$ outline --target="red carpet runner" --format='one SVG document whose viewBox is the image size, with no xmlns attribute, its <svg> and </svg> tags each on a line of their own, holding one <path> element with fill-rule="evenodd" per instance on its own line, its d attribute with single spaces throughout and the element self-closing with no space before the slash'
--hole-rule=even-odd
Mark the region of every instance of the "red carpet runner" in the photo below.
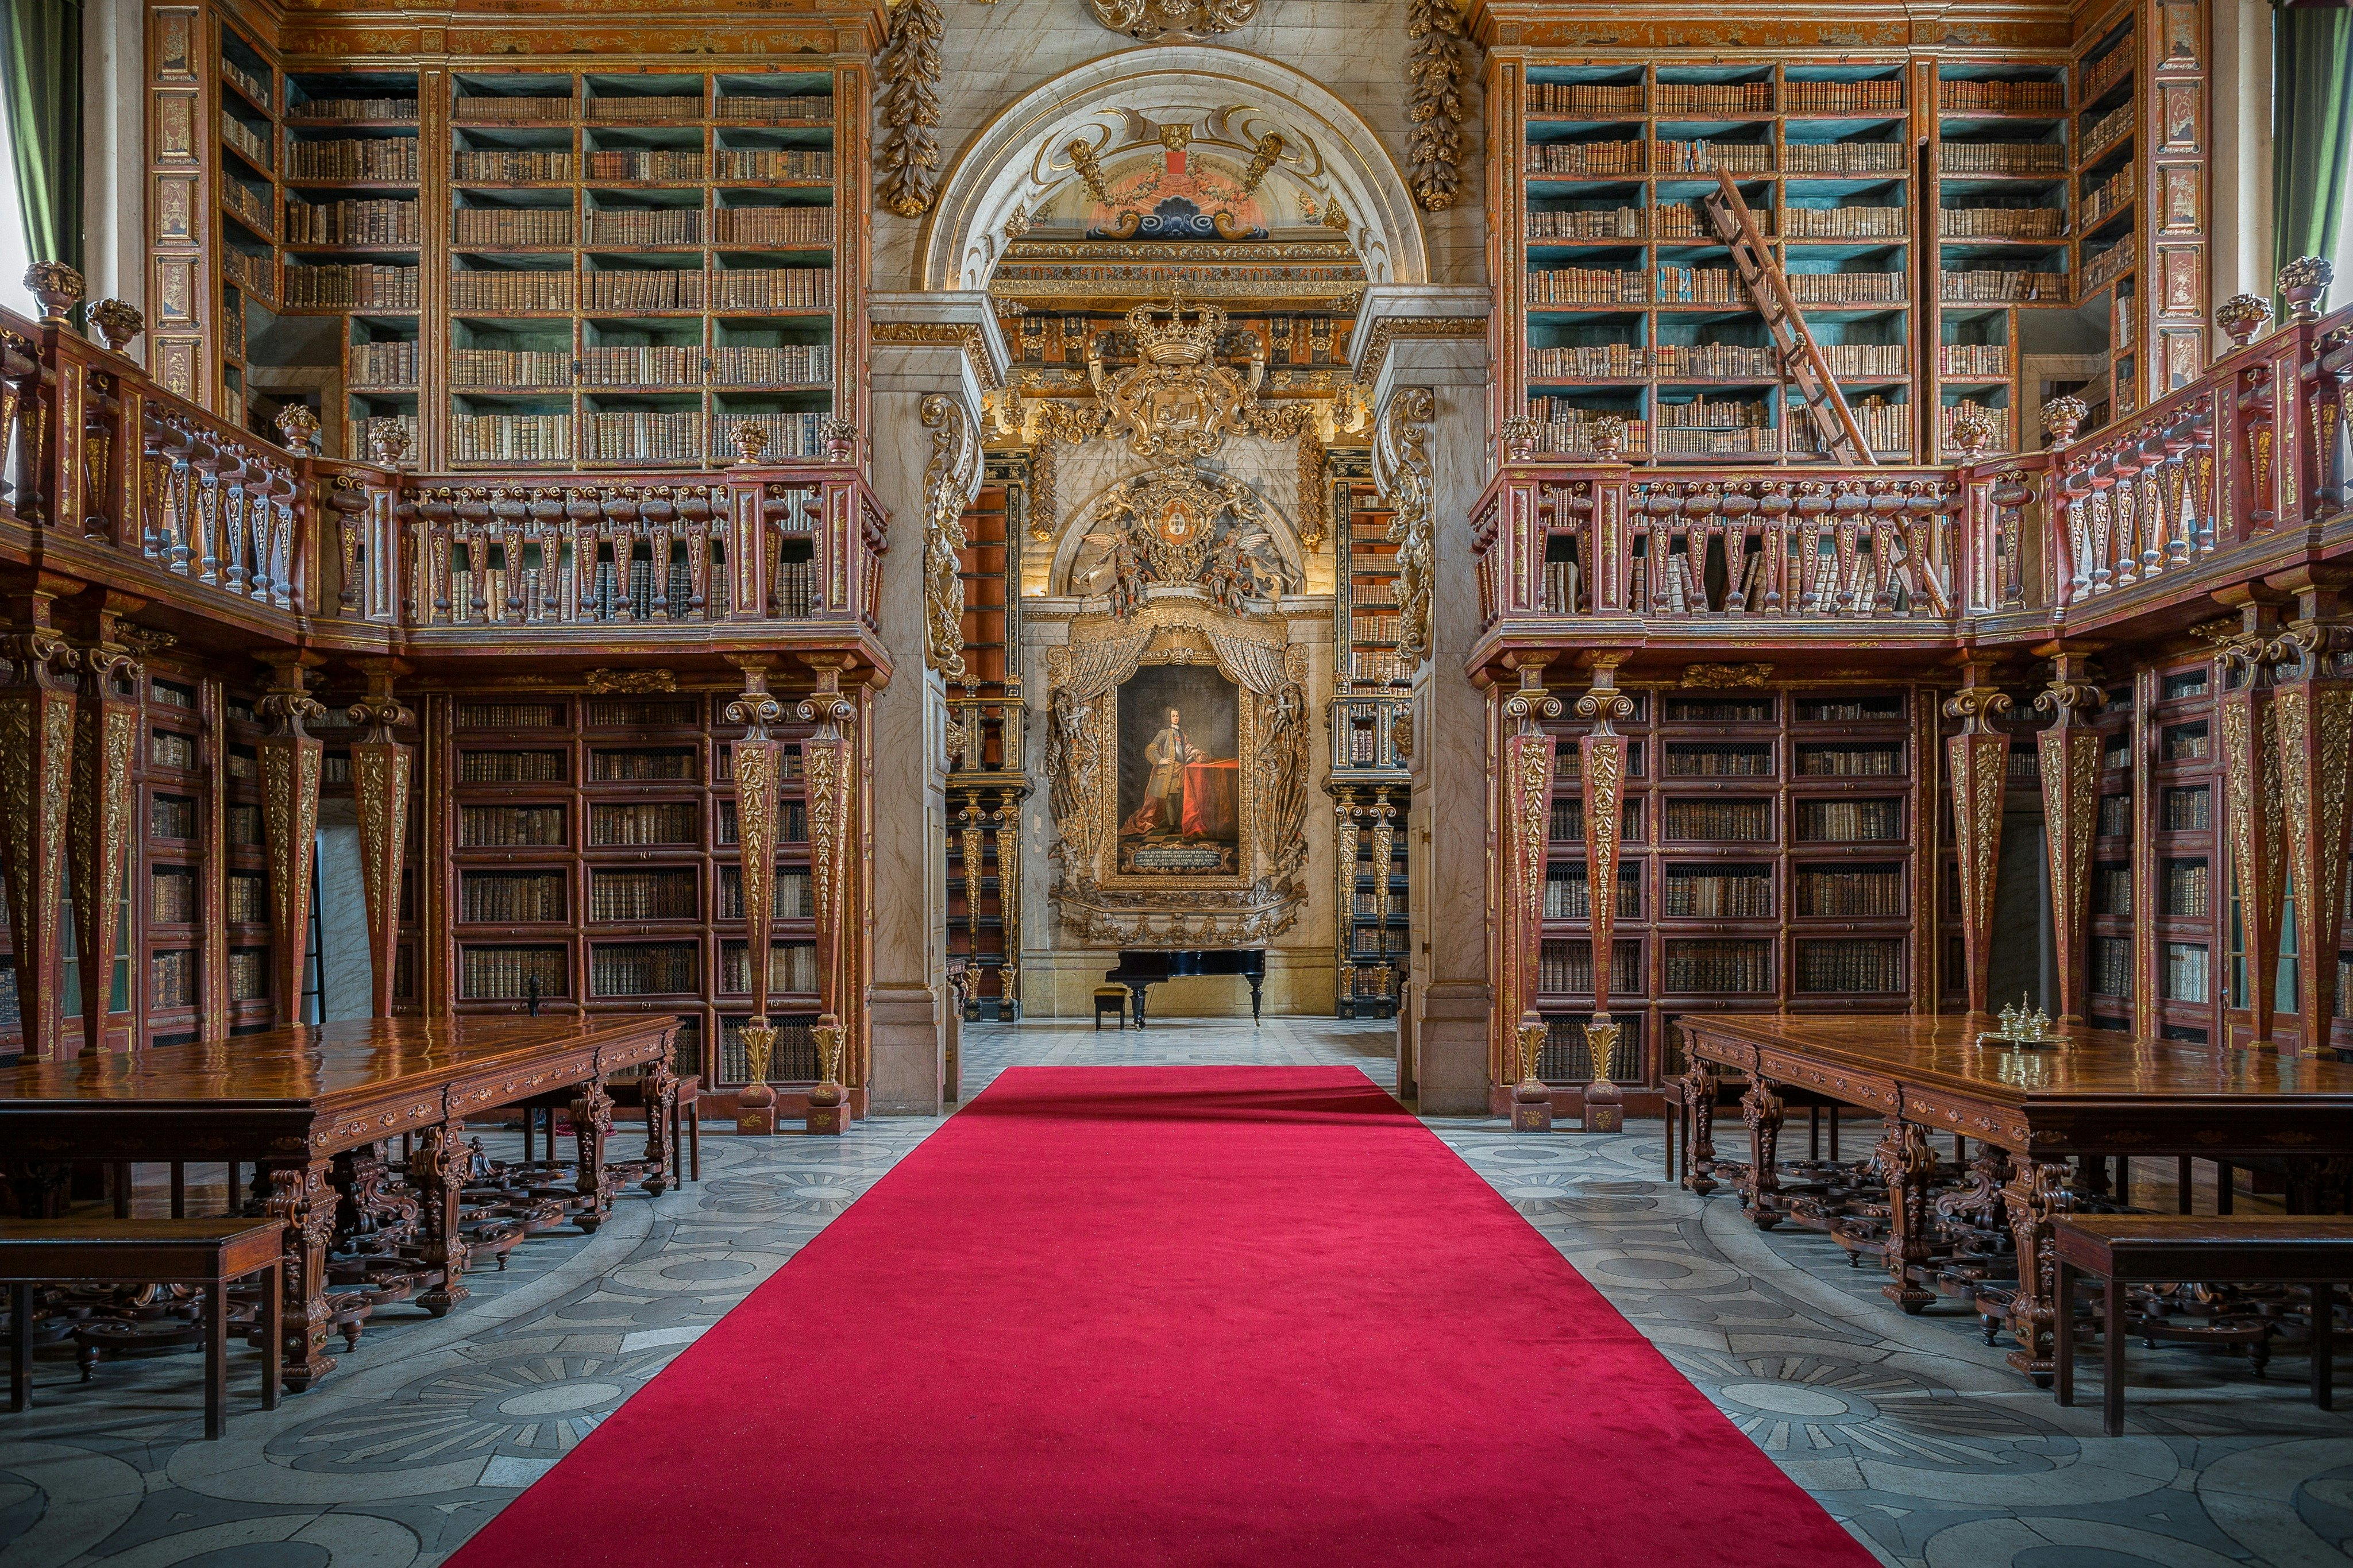
<svg viewBox="0 0 2353 1568">
<path fill-rule="evenodd" d="M 1872 1558 L 1733 1427 L 1485 1184 L 1385 1094 L 1345 1068 L 1015 1068 L 941 1129 L 459 1552 L 452 1568 L 838 1564 L 1615 1564 L 1862 1568 Z"/>
</svg>

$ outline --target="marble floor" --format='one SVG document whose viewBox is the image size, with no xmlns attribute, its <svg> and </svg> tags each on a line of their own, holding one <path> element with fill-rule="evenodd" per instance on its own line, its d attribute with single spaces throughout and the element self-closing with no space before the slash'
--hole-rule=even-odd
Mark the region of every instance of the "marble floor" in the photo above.
<svg viewBox="0 0 2353 1568">
<path fill-rule="evenodd" d="M 1945 1306 L 1909 1320 L 1879 1300 L 1876 1279 L 1817 1235 L 1756 1232 L 1724 1194 L 1704 1202 L 1661 1183 L 1657 1123 L 1617 1136 L 1515 1137 L 1495 1121 L 1446 1121 L 1430 1125 L 1723 1410 L 1885 1562 L 1934 1568 L 2214 1568 L 2226 1563 L 2314 1568 L 2353 1561 L 2353 1415 L 2318 1414 L 2298 1397 L 2302 1367 L 2284 1356 L 2268 1384 L 2217 1356 L 2138 1350 L 2128 1436 L 2100 1437 L 2096 1402 L 2063 1411 L 2011 1374 L 1967 1314 Z M 470 1276 L 475 1298 L 447 1321 L 391 1308 L 326 1384 L 268 1415 L 255 1410 L 256 1352 L 233 1357 L 230 1436 L 201 1442 L 199 1368 L 187 1355 L 108 1366 L 85 1387 L 63 1361 L 44 1361 L 33 1413 L 0 1418 L 0 1568 L 431 1568 L 940 1124 L 883 1119 L 839 1140 L 705 1138 L 703 1183 L 653 1201 L 633 1194 L 594 1237 L 553 1231 L 517 1248 L 505 1273 Z M 966 1099 L 1014 1064 L 1324 1063 L 1356 1066 L 1386 1088 L 1395 1083 L 1388 1026 L 1324 1019 L 1164 1020 L 1141 1035 L 1069 1022 L 966 1028 L 962 1061 Z"/>
</svg>

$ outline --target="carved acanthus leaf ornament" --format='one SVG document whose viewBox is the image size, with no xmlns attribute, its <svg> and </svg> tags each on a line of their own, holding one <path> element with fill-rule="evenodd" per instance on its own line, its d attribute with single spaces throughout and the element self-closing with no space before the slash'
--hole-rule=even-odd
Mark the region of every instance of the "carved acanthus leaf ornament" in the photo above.
<svg viewBox="0 0 2353 1568">
<path fill-rule="evenodd" d="M 1413 42 L 1407 59 L 1409 99 L 1410 184 L 1423 209 L 1435 212 L 1452 206 L 1460 189 L 1465 79 L 1465 21 L 1455 0 L 1411 0 L 1408 11 L 1408 37 Z"/>
<path fill-rule="evenodd" d="M 892 10 L 888 41 L 876 64 L 881 85 L 877 102 L 884 132 L 879 159 L 882 173 L 877 194 L 884 207 L 904 217 L 921 216 L 937 198 L 940 150 L 933 129 L 940 121 L 941 41 L 944 31 L 944 15 L 936 0 L 901 0 Z"/>
<path fill-rule="evenodd" d="M 926 630 L 926 661 L 930 668 L 953 679 L 965 672 L 962 622 L 965 605 L 960 556 L 966 544 L 961 518 L 978 478 L 982 447 L 975 423 L 960 401 L 944 394 L 926 395 L 921 405 L 922 423 L 933 432 L 923 480 L 926 513 L 923 550 Z"/>
<path fill-rule="evenodd" d="M 1181 460 L 1215 455 L 1229 436 L 1246 430 L 1264 373 L 1263 351 L 1254 342 L 1246 374 L 1216 362 L 1215 348 L 1228 323 L 1227 312 L 1214 304 L 1198 304 L 1189 321 L 1181 295 L 1164 307 L 1138 305 L 1125 318 L 1139 352 L 1139 363 L 1106 375 L 1099 342 L 1089 344 L 1088 375 L 1105 414 L 1104 436 L 1126 440 L 1136 456 L 1150 459 Z"/>
<path fill-rule="evenodd" d="M 1101 26 L 1145 42 L 1195 40 L 1234 31 L 1252 21 L 1258 11 L 1258 0 L 1085 0 L 1089 12 Z"/>
<path fill-rule="evenodd" d="M 1396 594 L 1399 624 L 1396 656 L 1401 668 L 1411 670 L 1429 658 L 1434 590 L 1434 520 L 1431 508 L 1431 465 L 1428 451 L 1430 426 L 1435 413 L 1435 397 L 1427 387 L 1407 386 L 1393 393 L 1380 420 L 1375 449 L 1376 479 L 1383 496 L 1394 508 L 1389 538 L 1398 545 Z"/>
</svg>

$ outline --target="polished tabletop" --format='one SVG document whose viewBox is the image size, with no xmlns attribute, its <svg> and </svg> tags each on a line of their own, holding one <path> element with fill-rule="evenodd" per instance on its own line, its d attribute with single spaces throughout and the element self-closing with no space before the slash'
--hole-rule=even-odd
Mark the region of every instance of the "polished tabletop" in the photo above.
<svg viewBox="0 0 2353 1568">
<path fill-rule="evenodd" d="M 2051 1026 L 2059 1044 L 2037 1049 L 1977 1043 L 1978 1036 L 2000 1026 L 1987 1015 L 1798 1016 L 1778 1015 L 1699 1014 L 1677 1020 L 1687 1031 L 1769 1050 L 1784 1050 L 1854 1071 L 2033 1103 L 2131 1099 L 2312 1102 L 2353 1098 L 2353 1066 L 2320 1059 L 2155 1039 L 2073 1024 Z"/>
<path fill-rule="evenodd" d="M 420 1089 L 574 1047 L 586 1048 L 639 1039 L 650 1030 L 675 1028 L 674 1018 L 654 1016 L 504 1019 L 380 1018 L 280 1028 L 209 1042 L 24 1065 L 0 1073 L 0 1121 L 16 1112 L 46 1112 L 79 1104 L 299 1106 L 395 1086 Z"/>
</svg>

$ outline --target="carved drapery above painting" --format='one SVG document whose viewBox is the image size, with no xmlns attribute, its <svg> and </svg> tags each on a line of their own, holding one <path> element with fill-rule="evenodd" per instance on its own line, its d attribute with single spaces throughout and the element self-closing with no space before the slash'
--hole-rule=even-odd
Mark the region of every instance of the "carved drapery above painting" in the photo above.
<svg viewBox="0 0 2353 1568">
<path fill-rule="evenodd" d="M 1307 649 L 1290 644 L 1288 621 L 1279 613 L 1229 614 L 1190 584 L 1147 587 L 1145 600 L 1125 616 L 1088 616 L 1073 624 L 1070 643 L 1049 651 L 1048 779 L 1058 867 L 1053 896 L 1064 925 L 1081 942 L 1120 947 L 1208 947 L 1258 944 L 1288 930 L 1302 910 L 1310 761 Z"/>
</svg>

